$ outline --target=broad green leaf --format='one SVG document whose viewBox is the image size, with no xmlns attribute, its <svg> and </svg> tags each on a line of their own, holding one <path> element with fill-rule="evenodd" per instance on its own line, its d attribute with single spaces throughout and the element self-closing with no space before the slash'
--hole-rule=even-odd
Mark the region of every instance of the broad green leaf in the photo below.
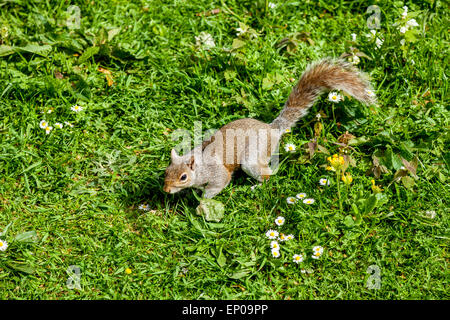
<svg viewBox="0 0 450 320">
<path fill-rule="evenodd" d="M 30 231 L 19 234 L 15 238 L 15 240 L 21 242 L 35 242 L 35 244 L 38 240 L 38 237 L 36 233 L 36 231 Z"/>
<path fill-rule="evenodd" d="M 220 202 L 215 200 L 209 199 L 202 199 L 199 205 L 196 209 L 197 214 L 202 216 L 208 221 L 221 222 L 219 221 L 223 218 L 224 212 L 224 205 Z"/>
<path fill-rule="evenodd" d="M 31 266 L 23 263 L 15 262 L 7 262 L 7 266 L 8 266 L 13 269 L 19 271 L 29 274 L 31 274 L 35 272 L 35 269 Z"/>
</svg>

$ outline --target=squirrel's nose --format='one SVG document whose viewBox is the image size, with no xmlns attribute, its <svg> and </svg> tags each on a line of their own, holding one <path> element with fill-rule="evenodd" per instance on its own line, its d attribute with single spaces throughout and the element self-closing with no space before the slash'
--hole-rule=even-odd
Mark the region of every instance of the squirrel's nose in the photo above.
<svg viewBox="0 0 450 320">
<path fill-rule="evenodd" d="M 164 191 L 168 193 L 170 193 L 171 189 L 170 187 L 165 185 L 163 188 L 163 192 Z"/>
</svg>

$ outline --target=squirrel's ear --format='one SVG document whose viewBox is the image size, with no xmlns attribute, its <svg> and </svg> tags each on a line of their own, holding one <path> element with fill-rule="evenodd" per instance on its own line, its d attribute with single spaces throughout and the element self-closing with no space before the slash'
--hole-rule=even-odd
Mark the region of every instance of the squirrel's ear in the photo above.
<svg viewBox="0 0 450 320">
<path fill-rule="evenodd" d="M 174 147 L 171 151 L 171 161 L 174 162 L 178 162 L 179 158 L 180 158 L 177 153 Z"/>
<path fill-rule="evenodd" d="M 195 167 L 195 161 L 194 156 L 191 156 L 191 157 L 187 165 L 188 165 L 189 168 L 193 171 Z"/>
</svg>

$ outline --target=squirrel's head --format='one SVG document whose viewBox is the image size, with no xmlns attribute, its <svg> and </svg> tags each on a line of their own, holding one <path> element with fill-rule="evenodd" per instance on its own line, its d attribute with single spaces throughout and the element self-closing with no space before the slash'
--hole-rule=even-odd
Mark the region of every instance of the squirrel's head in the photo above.
<svg viewBox="0 0 450 320">
<path fill-rule="evenodd" d="M 185 188 L 189 187 L 193 185 L 194 169 L 195 164 L 193 156 L 186 157 L 177 155 L 175 148 L 171 150 L 171 164 L 167 168 L 165 174 L 165 178 L 163 190 L 168 193 L 175 193 Z"/>
</svg>

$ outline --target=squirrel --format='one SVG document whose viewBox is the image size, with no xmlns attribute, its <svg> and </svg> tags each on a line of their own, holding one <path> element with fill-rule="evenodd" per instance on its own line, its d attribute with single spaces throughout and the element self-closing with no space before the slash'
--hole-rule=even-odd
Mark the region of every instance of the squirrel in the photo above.
<svg viewBox="0 0 450 320">
<path fill-rule="evenodd" d="M 325 58 L 308 66 L 291 92 L 280 114 L 269 124 L 250 118 L 241 119 L 230 122 L 221 128 L 208 139 L 185 154 L 179 156 L 175 149 L 171 149 L 171 162 L 165 172 L 164 191 L 172 194 L 189 187 L 203 189 L 203 198 L 212 198 L 220 192 L 230 183 L 233 172 L 240 168 L 245 172 L 260 182 L 267 180 L 273 173 L 269 165 L 272 155 L 277 149 L 282 135 L 295 125 L 300 118 L 304 117 L 317 99 L 324 91 L 335 90 L 343 91 L 364 104 L 368 105 L 376 102 L 376 97 L 372 92 L 371 85 L 364 73 L 358 70 L 352 65 L 340 59 Z"/>
</svg>

